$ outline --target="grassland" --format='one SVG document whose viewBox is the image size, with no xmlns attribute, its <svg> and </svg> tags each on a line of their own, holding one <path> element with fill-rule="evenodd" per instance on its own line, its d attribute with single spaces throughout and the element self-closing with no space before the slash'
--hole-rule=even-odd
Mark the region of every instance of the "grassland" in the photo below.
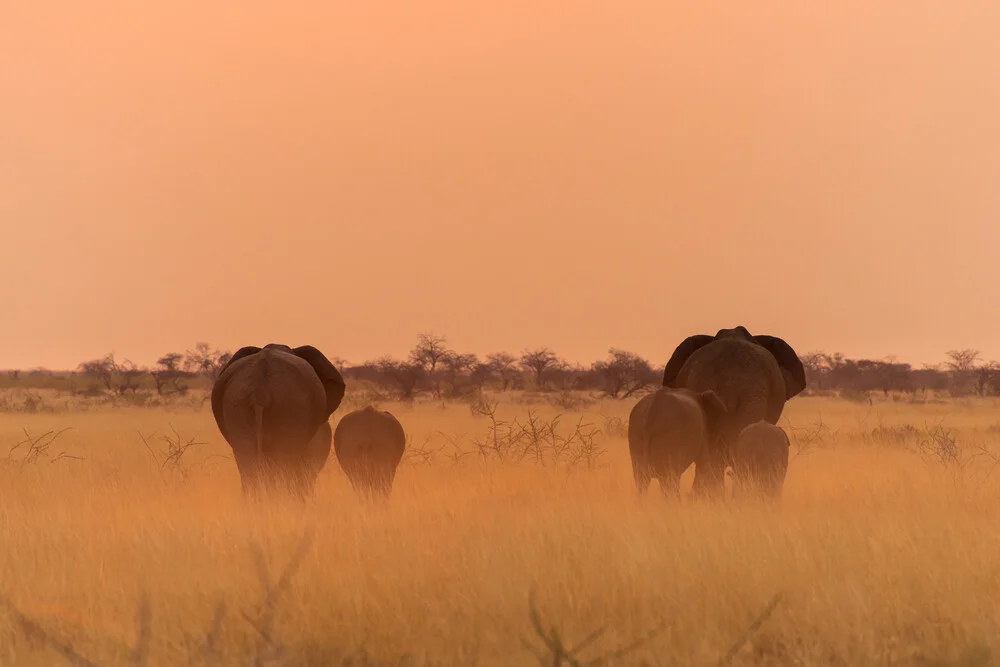
<svg viewBox="0 0 1000 667">
<path fill-rule="evenodd" d="M 831 398 L 797 398 L 788 404 L 783 422 L 796 446 L 780 508 L 666 502 L 656 491 L 636 502 L 622 426 L 632 401 L 550 402 L 511 394 L 497 397 L 497 442 L 533 419 L 536 451 L 517 462 L 479 455 L 475 442 L 492 443 L 492 420 L 464 403 L 382 404 L 404 423 L 412 450 L 402 466 L 388 506 L 360 505 L 332 456 L 321 476 L 316 499 L 305 508 L 283 503 L 250 511 L 241 504 L 237 473 L 207 407 L 113 408 L 0 414 L 0 458 L 19 442 L 0 474 L 0 665 L 92 664 L 334 665 L 351 664 L 523 665 L 559 663 L 533 626 L 528 601 L 533 598 L 542 632 L 572 646 L 605 629 L 578 653 L 581 664 L 646 639 L 603 664 L 714 665 L 732 648 L 734 665 L 991 665 L 1000 646 L 1000 478 L 993 452 L 1000 452 L 1000 405 L 991 400 L 853 403 Z M 777 604 L 747 641 L 740 639 L 778 594 Z M 193 441 L 178 463 L 164 462 L 169 447 Z M 544 435 L 559 412 L 555 438 Z M 278 588 L 266 604 L 266 585 Z"/>
</svg>

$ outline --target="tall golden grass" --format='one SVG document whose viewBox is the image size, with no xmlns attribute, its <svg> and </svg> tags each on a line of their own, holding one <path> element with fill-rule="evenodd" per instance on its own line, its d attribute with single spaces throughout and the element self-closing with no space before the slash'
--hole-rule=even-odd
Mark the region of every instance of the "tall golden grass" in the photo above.
<svg viewBox="0 0 1000 667">
<path fill-rule="evenodd" d="M 332 455 L 320 478 L 316 498 L 305 507 L 278 502 L 251 510 L 242 504 L 235 467 L 208 410 L 104 408 L 81 412 L 0 415 L 0 458 L 30 436 L 33 441 L 15 448 L 0 472 L 0 664 L 22 667 L 63 664 L 147 665 L 536 664 L 580 664 L 605 659 L 603 664 L 756 665 L 991 664 L 1000 640 L 1000 477 L 992 452 L 1000 449 L 1000 406 L 989 400 L 857 404 L 826 397 L 791 400 L 782 421 L 795 443 L 782 504 L 776 508 L 668 502 L 655 491 L 637 502 L 622 425 L 633 402 L 605 401 L 576 408 L 563 416 L 560 427 L 571 432 L 579 420 L 596 425 L 604 452 L 590 466 L 561 459 L 502 464 L 472 454 L 457 461 L 448 454 L 486 435 L 490 421 L 461 403 L 384 404 L 404 423 L 413 453 L 403 462 L 389 504 L 369 507 L 357 501 Z M 501 396 L 497 419 L 552 419 L 561 409 L 545 403 L 528 405 Z M 192 465 L 186 479 L 162 457 L 170 442 L 204 441 L 185 452 L 180 467 Z M 556 654 L 589 638 L 589 642 L 564 663 Z"/>
</svg>

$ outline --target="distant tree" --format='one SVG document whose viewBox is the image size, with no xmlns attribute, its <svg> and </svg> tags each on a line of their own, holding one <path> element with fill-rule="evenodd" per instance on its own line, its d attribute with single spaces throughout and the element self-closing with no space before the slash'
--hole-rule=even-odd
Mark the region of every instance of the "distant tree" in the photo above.
<svg viewBox="0 0 1000 667">
<path fill-rule="evenodd" d="M 544 391 L 544 374 L 562 365 L 562 363 L 556 354 L 546 346 L 535 350 L 525 350 L 522 354 L 519 363 L 522 368 L 534 374 L 535 386 L 538 391 Z"/>
<path fill-rule="evenodd" d="M 517 373 L 516 365 L 518 359 L 511 354 L 504 352 L 489 354 L 486 359 L 486 365 L 489 371 L 497 375 L 501 383 L 501 391 L 507 392 Z"/>
<path fill-rule="evenodd" d="M 120 395 L 127 393 L 135 393 L 139 388 L 138 379 L 146 372 L 129 360 L 116 361 L 113 351 L 101 358 L 81 363 L 77 369 L 84 375 L 98 379 L 104 386 L 107 391 Z"/>
<path fill-rule="evenodd" d="M 950 371 L 952 381 L 950 390 L 953 395 L 965 395 L 975 391 L 975 370 L 980 358 L 980 351 L 972 349 L 953 350 L 946 352 L 947 359 L 946 364 Z"/>
<path fill-rule="evenodd" d="M 214 349 L 206 342 L 197 342 L 193 349 L 186 350 L 182 364 L 184 369 L 190 373 L 210 377 L 213 381 L 217 378 L 219 373 L 232 356 L 231 352 Z"/>
<path fill-rule="evenodd" d="M 494 375 L 493 367 L 489 363 L 477 362 L 472 368 L 469 374 L 469 383 L 478 391 L 482 391 L 486 385 Z"/>
<path fill-rule="evenodd" d="M 461 354 L 452 352 L 441 358 L 445 380 L 448 384 L 450 397 L 457 397 L 462 395 L 466 387 L 471 384 L 470 377 L 473 371 L 479 364 L 479 358 L 474 354 Z"/>
<path fill-rule="evenodd" d="M 188 393 L 189 387 L 182 381 L 191 374 L 181 369 L 184 359 L 184 355 L 177 353 L 167 353 L 158 359 L 154 368 L 150 369 L 150 374 L 154 381 L 157 393 L 161 395 L 177 394 L 182 395 Z"/>
<path fill-rule="evenodd" d="M 446 347 L 447 340 L 444 336 L 428 333 L 419 333 L 417 345 L 411 350 L 409 357 L 410 362 L 418 365 L 423 369 L 424 373 L 430 381 L 435 396 L 439 398 L 441 393 L 438 372 L 439 367 L 446 358 L 454 353 Z"/>
<path fill-rule="evenodd" d="M 821 390 L 826 389 L 826 382 L 830 368 L 827 355 L 820 351 L 814 351 L 801 356 L 800 360 L 803 366 L 806 376 L 807 386 Z"/>
<path fill-rule="evenodd" d="M 163 369 L 172 371 L 179 370 L 184 359 L 184 355 L 174 352 L 163 355 L 156 361 L 157 365 Z"/>
<path fill-rule="evenodd" d="M 946 354 L 948 360 L 946 364 L 952 371 L 961 372 L 968 372 L 974 369 L 980 357 L 980 351 L 972 349 L 964 349 L 960 350 L 949 350 Z"/>
<path fill-rule="evenodd" d="M 655 383 L 656 375 L 649 362 L 636 354 L 612 347 L 609 350 L 609 359 L 595 362 L 592 366 L 593 371 L 602 379 L 604 393 L 612 398 L 629 398 L 638 391 Z"/>
<path fill-rule="evenodd" d="M 1000 394 L 1000 363 L 993 361 L 989 361 L 978 365 L 974 370 L 975 375 L 976 391 L 981 397 L 990 394 L 996 395 Z"/>
<path fill-rule="evenodd" d="M 394 386 L 403 400 L 410 400 L 415 397 L 421 381 L 425 375 L 424 367 L 420 364 L 410 361 L 397 361 L 388 356 L 384 356 L 370 363 L 377 369 L 382 379 L 380 384 Z"/>
</svg>

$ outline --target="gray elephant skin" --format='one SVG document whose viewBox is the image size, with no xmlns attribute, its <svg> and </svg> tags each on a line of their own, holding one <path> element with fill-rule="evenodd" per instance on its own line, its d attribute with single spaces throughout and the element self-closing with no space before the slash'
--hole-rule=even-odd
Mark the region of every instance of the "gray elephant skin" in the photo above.
<svg viewBox="0 0 1000 667">
<path fill-rule="evenodd" d="M 628 433 L 629 449 L 637 491 L 640 496 L 646 492 L 653 478 L 658 479 L 661 492 L 667 497 L 678 497 L 680 478 L 684 471 L 703 455 L 714 436 L 727 408 L 713 391 L 696 392 L 686 389 L 661 388 L 637 402 L 629 414 Z"/>
<path fill-rule="evenodd" d="M 738 436 L 745 427 L 759 421 L 776 424 L 782 413 L 786 401 L 799 394 L 806 386 L 804 368 L 792 347 L 782 339 L 767 335 L 753 335 L 743 326 L 718 331 L 715 335 L 695 335 L 687 338 L 677 346 L 665 368 L 663 379 L 663 387 L 686 388 L 696 392 L 714 390 L 727 408 L 717 433 L 706 453 L 697 461 L 693 490 L 700 495 L 716 496 L 724 494 L 725 467 L 732 465 L 733 450 Z"/>
<path fill-rule="evenodd" d="M 399 421 L 389 412 L 377 410 L 371 406 L 347 414 L 338 423 L 333 436 L 335 454 L 341 467 L 355 491 L 365 498 L 387 498 L 391 492 L 395 474 L 405 450 L 405 432 Z"/>
<path fill-rule="evenodd" d="M 790 443 L 786 433 L 782 428 L 764 421 L 760 421 L 745 427 L 738 437 L 734 453 L 734 465 L 733 498 L 760 498 L 775 501 L 780 499 L 788 468 Z"/>
<path fill-rule="evenodd" d="M 279 344 L 268 344 L 262 348 L 250 346 L 239 349 L 221 371 L 211 393 L 212 411 L 221 433 L 233 451 L 245 496 L 256 497 L 263 488 L 273 489 L 280 485 L 298 497 L 304 498 L 312 494 L 316 478 L 330 455 L 332 434 L 328 419 L 340 404 L 345 392 L 345 383 L 340 373 L 318 349 L 309 345 L 293 348 Z"/>
</svg>

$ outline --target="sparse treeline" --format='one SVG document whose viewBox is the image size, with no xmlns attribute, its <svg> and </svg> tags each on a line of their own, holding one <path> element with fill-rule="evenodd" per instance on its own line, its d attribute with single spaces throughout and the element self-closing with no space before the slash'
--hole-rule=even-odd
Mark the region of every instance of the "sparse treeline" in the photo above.
<svg viewBox="0 0 1000 667">
<path fill-rule="evenodd" d="M 358 363 L 331 357 L 346 379 L 369 384 L 390 395 L 406 400 L 422 395 L 438 398 L 462 398 L 485 390 L 580 391 L 598 392 L 612 398 L 630 398 L 659 384 L 662 365 L 654 365 L 635 353 L 611 347 L 606 358 L 587 365 L 569 363 L 548 347 L 526 349 L 517 354 L 497 351 L 484 357 L 451 349 L 445 336 L 423 333 L 405 359 L 386 356 Z M 839 353 L 811 352 L 800 357 L 806 372 L 808 386 L 806 394 L 945 393 L 955 396 L 1000 396 L 1000 362 L 984 361 L 976 349 L 948 350 L 945 363 L 917 368 L 894 359 L 850 359 Z M 193 388 L 208 388 L 232 354 L 199 341 L 191 350 L 163 354 L 152 367 L 142 367 L 126 359 L 118 360 L 113 353 L 80 364 L 75 371 L 64 373 L 45 371 L 9 371 L 6 386 L 26 385 L 67 390 L 77 393 L 125 395 L 147 390 L 162 396 L 185 395 Z"/>
</svg>

